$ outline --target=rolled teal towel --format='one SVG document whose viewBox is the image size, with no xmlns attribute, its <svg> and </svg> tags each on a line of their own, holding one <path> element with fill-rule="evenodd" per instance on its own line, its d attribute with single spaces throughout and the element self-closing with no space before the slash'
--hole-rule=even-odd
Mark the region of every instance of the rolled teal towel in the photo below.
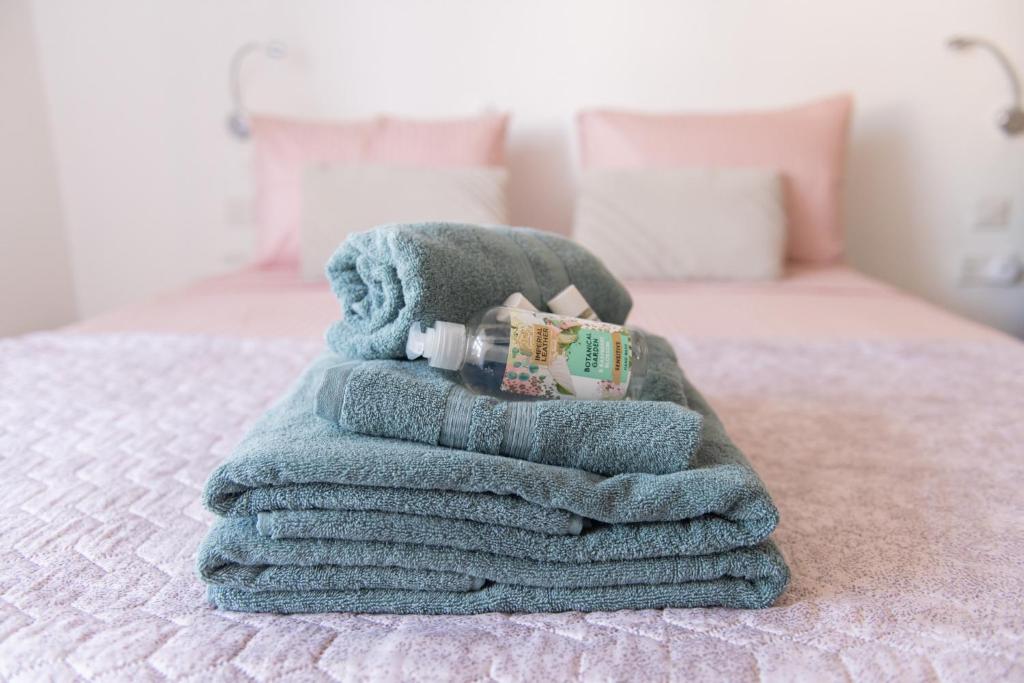
<svg viewBox="0 0 1024 683">
<path fill-rule="evenodd" d="M 329 260 L 326 272 L 334 292 L 341 302 L 344 319 L 331 327 L 327 335 L 328 345 L 343 357 L 367 359 L 404 358 L 407 333 L 414 320 L 432 324 L 437 320 L 463 323 L 477 312 L 500 304 L 510 295 L 519 291 L 538 306 L 572 283 L 576 286 L 603 321 L 624 323 L 633 303 L 627 291 L 597 258 L 580 245 L 558 235 L 525 228 L 487 227 L 450 223 L 392 224 L 349 236 Z"/>
<path fill-rule="evenodd" d="M 610 401 L 531 401 L 509 402 L 472 394 L 453 380 L 451 373 L 437 372 L 423 362 L 381 360 L 348 362 L 327 369 L 317 395 L 317 413 L 352 432 L 501 455 L 607 475 L 635 472 L 661 474 L 684 470 L 700 443 L 702 415 L 670 400 Z M 656 396 L 661 385 L 654 383 L 646 396 Z"/>
</svg>

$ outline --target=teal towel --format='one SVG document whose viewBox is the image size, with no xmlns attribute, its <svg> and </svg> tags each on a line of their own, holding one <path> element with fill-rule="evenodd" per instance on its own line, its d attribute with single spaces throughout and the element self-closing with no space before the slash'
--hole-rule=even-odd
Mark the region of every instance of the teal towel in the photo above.
<svg viewBox="0 0 1024 683">
<path fill-rule="evenodd" d="M 612 477 L 489 454 L 354 434 L 314 414 L 316 395 L 325 373 L 340 360 L 327 355 L 302 376 L 296 387 L 256 425 L 231 458 L 213 473 L 204 492 L 207 507 L 222 515 L 201 548 L 198 566 L 213 604 L 226 609 L 285 612 L 328 611 L 456 613 L 491 611 L 547 611 L 694 606 L 762 607 L 771 604 L 787 584 L 788 570 L 768 538 L 778 514 L 761 482 L 702 397 L 679 372 L 674 381 L 645 383 L 645 400 L 683 392 L 688 406 L 703 416 L 702 441 L 687 470 L 666 474 L 627 473 Z M 675 365 L 674 355 L 665 340 L 651 339 L 651 366 Z"/>
<path fill-rule="evenodd" d="M 208 586 L 208 599 L 218 608 L 236 611 L 285 613 L 348 612 L 390 614 L 430 614 L 449 615 L 500 612 L 583 612 L 720 606 L 725 607 L 755 609 L 771 606 L 785 588 L 787 577 L 785 565 L 775 549 L 769 544 L 755 555 L 756 576 L 745 576 L 746 567 L 739 567 L 739 554 L 708 556 L 695 560 L 688 583 L 550 589 L 508 584 L 486 583 L 482 589 L 470 592 L 449 592 L 408 589 L 254 591 L 218 585 Z"/>
<path fill-rule="evenodd" d="M 759 608 L 772 604 L 789 580 L 786 565 L 771 541 L 722 553 L 659 556 L 659 551 L 638 549 L 635 558 L 572 562 L 527 559 L 481 551 L 469 551 L 447 545 L 394 542 L 390 540 L 356 542 L 336 539 L 277 539 L 265 536 L 251 518 L 220 520 L 199 552 L 199 574 L 209 583 L 208 596 L 216 607 L 241 611 L 308 612 L 339 611 L 401 613 L 462 614 L 496 611 L 500 612 L 633 609 L 700 606 Z M 497 536 L 505 529 L 489 528 L 490 535 Z"/>
<path fill-rule="evenodd" d="M 327 369 L 317 395 L 317 413 L 352 432 L 501 455 L 607 475 L 630 473 L 664 474 L 685 469 L 700 443 L 702 420 L 701 414 L 683 406 L 683 395 L 670 397 L 677 400 L 605 401 L 529 401 L 507 402 L 484 396 L 476 396 L 451 380 L 451 375 L 431 368 L 424 362 L 379 360 L 347 362 Z M 667 371 L 680 372 L 674 364 Z"/>
<path fill-rule="evenodd" d="M 328 345 L 345 358 L 404 358 L 408 330 L 415 320 L 431 324 L 437 320 L 464 323 L 475 313 L 500 304 L 510 295 L 519 291 L 538 306 L 572 283 L 576 286 L 603 321 L 623 324 L 633 304 L 627 291 L 596 257 L 579 245 L 558 235 L 525 228 L 487 227 L 449 223 L 420 223 L 383 226 L 374 230 L 349 236 L 327 263 L 327 275 L 333 290 L 343 305 L 344 319 L 331 327 L 327 335 Z"/>
</svg>

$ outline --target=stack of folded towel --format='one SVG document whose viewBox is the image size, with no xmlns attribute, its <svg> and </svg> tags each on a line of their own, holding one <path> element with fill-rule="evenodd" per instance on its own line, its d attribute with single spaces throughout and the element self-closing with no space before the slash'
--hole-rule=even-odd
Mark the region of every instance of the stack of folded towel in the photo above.
<svg viewBox="0 0 1024 683">
<path fill-rule="evenodd" d="M 204 503 L 220 517 L 199 550 L 198 567 L 214 606 L 230 610 L 289 612 L 335 611 L 440 614 L 706 606 L 763 607 L 772 604 L 787 584 L 788 570 L 769 537 L 778 515 L 763 485 L 699 392 L 685 378 L 667 341 L 650 336 L 647 377 L 641 400 L 505 402 L 468 393 L 452 374 L 400 358 L 412 322 L 460 321 L 520 290 L 532 301 L 543 301 L 573 283 L 605 321 L 623 323 L 631 305 L 628 294 L 595 258 L 570 241 L 532 230 L 443 224 L 388 226 L 349 238 L 327 268 L 346 317 L 328 332 L 330 351 L 314 362 L 288 394 L 255 425 L 231 458 L 210 475 Z"/>
</svg>

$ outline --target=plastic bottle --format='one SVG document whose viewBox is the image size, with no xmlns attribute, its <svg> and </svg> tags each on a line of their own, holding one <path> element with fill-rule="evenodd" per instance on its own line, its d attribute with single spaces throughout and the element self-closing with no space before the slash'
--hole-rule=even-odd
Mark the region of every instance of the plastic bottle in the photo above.
<svg viewBox="0 0 1024 683">
<path fill-rule="evenodd" d="M 473 391 L 507 400 L 563 399 L 611 400 L 638 397 L 646 368 L 646 339 L 641 331 L 609 323 L 499 306 L 476 315 L 465 325 L 438 320 L 433 327 L 425 328 L 419 323 L 413 323 L 407 342 L 406 352 L 409 359 L 426 357 L 433 367 L 459 371 L 466 387 Z"/>
</svg>

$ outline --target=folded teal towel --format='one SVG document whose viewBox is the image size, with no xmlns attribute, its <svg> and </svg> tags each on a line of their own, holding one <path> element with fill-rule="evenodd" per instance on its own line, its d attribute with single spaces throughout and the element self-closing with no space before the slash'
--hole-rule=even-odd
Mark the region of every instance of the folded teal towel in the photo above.
<svg viewBox="0 0 1024 683">
<path fill-rule="evenodd" d="M 702 442 L 688 469 L 668 474 L 625 473 L 613 477 L 495 455 L 355 434 L 315 415 L 315 399 L 326 372 L 340 361 L 326 355 L 305 373 L 293 390 L 257 423 L 233 456 L 212 474 L 204 493 L 206 506 L 222 516 L 200 549 L 198 567 L 213 605 L 226 609 L 281 612 L 332 611 L 442 613 L 584 610 L 692 606 L 763 607 L 774 602 L 789 578 L 784 562 L 767 537 L 777 524 L 777 513 L 764 487 L 706 402 L 681 374 L 658 371 L 676 362 L 665 340 L 651 338 L 649 374 L 677 379 L 645 383 L 645 400 L 684 393 L 689 407 L 703 416 Z"/>
<path fill-rule="evenodd" d="M 502 612 L 635 609 L 700 606 L 759 608 L 772 604 L 785 587 L 789 570 L 771 541 L 726 552 L 695 555 L 659 555 L 668 551 L 635 546 L 627 559 L 613 559 L 541 560 L 459 548 L 437 536 L 430 544 L 389 540 L 363 541 L 309 538 L 275 540 L 249 518 L 219 520 L 199 554 L 199 573 L 209 584 L 208 597 L 219 608 L 243 611 L 300 612 L 344 611 L 398 613 L 462 614 L 495 611 Z M 487 527 L 485 534 L 496 538 L 506 529 Z M 584 544 L 588 535 L 562 539 Z M 443 531 L 453 528 L 441 522 Z"/>
<path fill-rule="evenodd" d="M 352 432 L 501 455 L 607 475 L 635 472 L 661 474 L 684 470 L 700 442 L 702 416 L 683 406 L 685 399 L 681 394 L 676 400 L 606 401 L 530 401 L 508 402 L 473 394 L 451 380 L 451 374 L 430 368 L 425 362 L 380 360 L 347 362 L 328 369 L 317 395 L 317 413 Z M 680 372 L 674 364 L 668 371 Z"/>
<path fill-rule="evenodd" d="M 432 324 L 437 320 L 462 323 L 477 312 L 500 304 L 510 295 L 519 291 L 538 306 L 573 283 L 603 321 L 620 324 L 624 322 L 633 302 L 622 284 L 588 250 L 561 236 L 525 228 L 485 227 L 450 223 L 424 223 L 386 226 L 349 236 L 328 262 L 327 275 L 333 290 L 341 302 L 345 318 L 331 327 L 327 334 L 328 345 L 345 358 L 404 358 L 407 333 L 414 320 Z"/>
</svg>

